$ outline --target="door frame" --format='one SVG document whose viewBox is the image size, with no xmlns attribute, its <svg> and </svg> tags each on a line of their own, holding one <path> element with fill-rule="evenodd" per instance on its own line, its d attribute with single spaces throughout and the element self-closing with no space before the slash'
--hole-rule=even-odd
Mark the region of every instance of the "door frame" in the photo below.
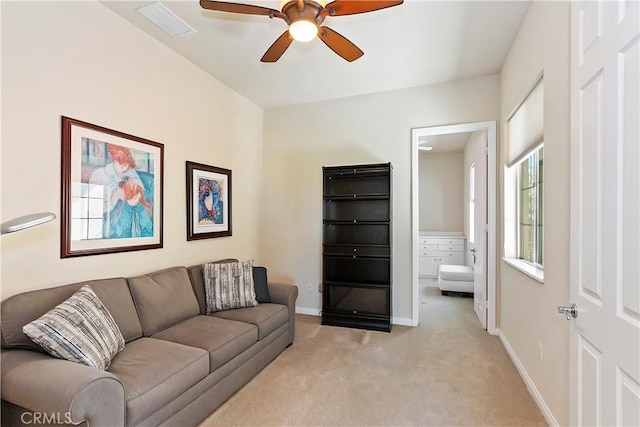
<svg viewBox="0 0 640 427">
<path fill-rule="evenodd" d="M 487 299 L 486 303 L 487 311 L 487 332 L 492 335 L 496 335 L 496 292 L 497 246 L 496 242 L 497 222 L 497 146 L 496 121 L 485 121 L 450 125 L 412 128 L 411 144 L 412 204 L 411 208 L 412 224 L 412 326 L 417 326 L 419 322 L 419 291 L 418 258 L 419 210 L 419 152 L 418 148 L 419 138 L 425 136 L 482 131 L 487 133 L 488 156 L 487 163 L 487 223 L 488 227 L 487 234 Z"/>
</svg>

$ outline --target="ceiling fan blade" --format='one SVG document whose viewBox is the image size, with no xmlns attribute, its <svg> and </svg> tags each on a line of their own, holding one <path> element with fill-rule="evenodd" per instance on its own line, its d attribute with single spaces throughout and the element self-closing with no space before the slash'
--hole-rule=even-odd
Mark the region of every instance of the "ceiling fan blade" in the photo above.
<svg viewBox="0 0 640 427">
<path fill-rule="evenodd" d="M 397 1 L 389 0 L 336 0 L 325 5 L 325 10 L 328 11 L 328 15 L 333 16 L 339 16 L 363 13 L 374 11 L 399 5 L 403 3 L 403 0 L 395 0 Z"/>
<path fill-rule="evenodd" d="M 336 53 L 347 61 L 351 62 L 361 57 L 364 53 L 354 44 L 342 35 L 327 27 L 324 26 L 319 28 L 318 36 L 326 45 Z"/>
<path fill-rule="evenodd" d="M 257 15 L 263 15 L 273 17 L 280 15 L 280 11 L 273 9 L 260 6 L 226 2 L 222 1 L 200 0 L 200 4 L 202 8 L 210 10 L 244 14 Z"/>
<path fill-rule="evenodd" d="M 261 59 L 261 62 L 267 62 L 272 63 L 277 61 L 284 53 L 292 43 L 293 39 L 290 35 L 288 29 L 275 41 L 265 53 Z"/>
</svg>

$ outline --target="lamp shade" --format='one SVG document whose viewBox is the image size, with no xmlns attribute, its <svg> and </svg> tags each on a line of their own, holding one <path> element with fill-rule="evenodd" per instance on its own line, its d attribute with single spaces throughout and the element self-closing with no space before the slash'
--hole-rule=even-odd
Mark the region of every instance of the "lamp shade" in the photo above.
<svg viewBox="0 0 640 427">
<path fill-rule="evenodd" d="M 289 32 L 294 39 L 301 42 L 307 42 L 315 38 L 318 32 L 318 28 L 316 24 L 310 21 L 304 19 L 300 19 L 290 24 Z"/>
<path fill-rule="evenodd" d="M 2 223 L 0 227 L 0 234 L 5 234 L 15 232 L 41 224 L 48 222 L 52 220 L 56 217 L 54 213 L 48 212 L 39 213 L 31 214 L 19 217 Z"/>
</svg>

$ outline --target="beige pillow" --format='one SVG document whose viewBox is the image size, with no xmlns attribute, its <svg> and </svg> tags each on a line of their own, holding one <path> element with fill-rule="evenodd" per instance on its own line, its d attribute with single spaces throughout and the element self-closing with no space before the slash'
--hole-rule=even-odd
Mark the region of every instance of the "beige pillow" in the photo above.
<svg viewBox="0 0 640 427">
<path fill-rule="evenodd" d="M 255 292 L 253 277 L 253 260 L 242 262 L 214 263 L 204 264 L 203 271 L 205 286 L 207 313 L 237 308 L 252 307 L 258 305 Z"/>
</svg>

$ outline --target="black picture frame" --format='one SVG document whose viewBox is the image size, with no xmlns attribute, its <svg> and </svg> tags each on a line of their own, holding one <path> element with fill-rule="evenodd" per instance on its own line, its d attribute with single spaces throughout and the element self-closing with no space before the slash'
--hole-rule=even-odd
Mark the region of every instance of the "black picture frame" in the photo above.
<svg viewBox="0 0 640 427">
<path fill-rule="evenodd" d="M 187 221 L 187 241 L 232 236 L 232 170 L 189 161 L 188 161 L 186 165 Z"/>
</svg>

